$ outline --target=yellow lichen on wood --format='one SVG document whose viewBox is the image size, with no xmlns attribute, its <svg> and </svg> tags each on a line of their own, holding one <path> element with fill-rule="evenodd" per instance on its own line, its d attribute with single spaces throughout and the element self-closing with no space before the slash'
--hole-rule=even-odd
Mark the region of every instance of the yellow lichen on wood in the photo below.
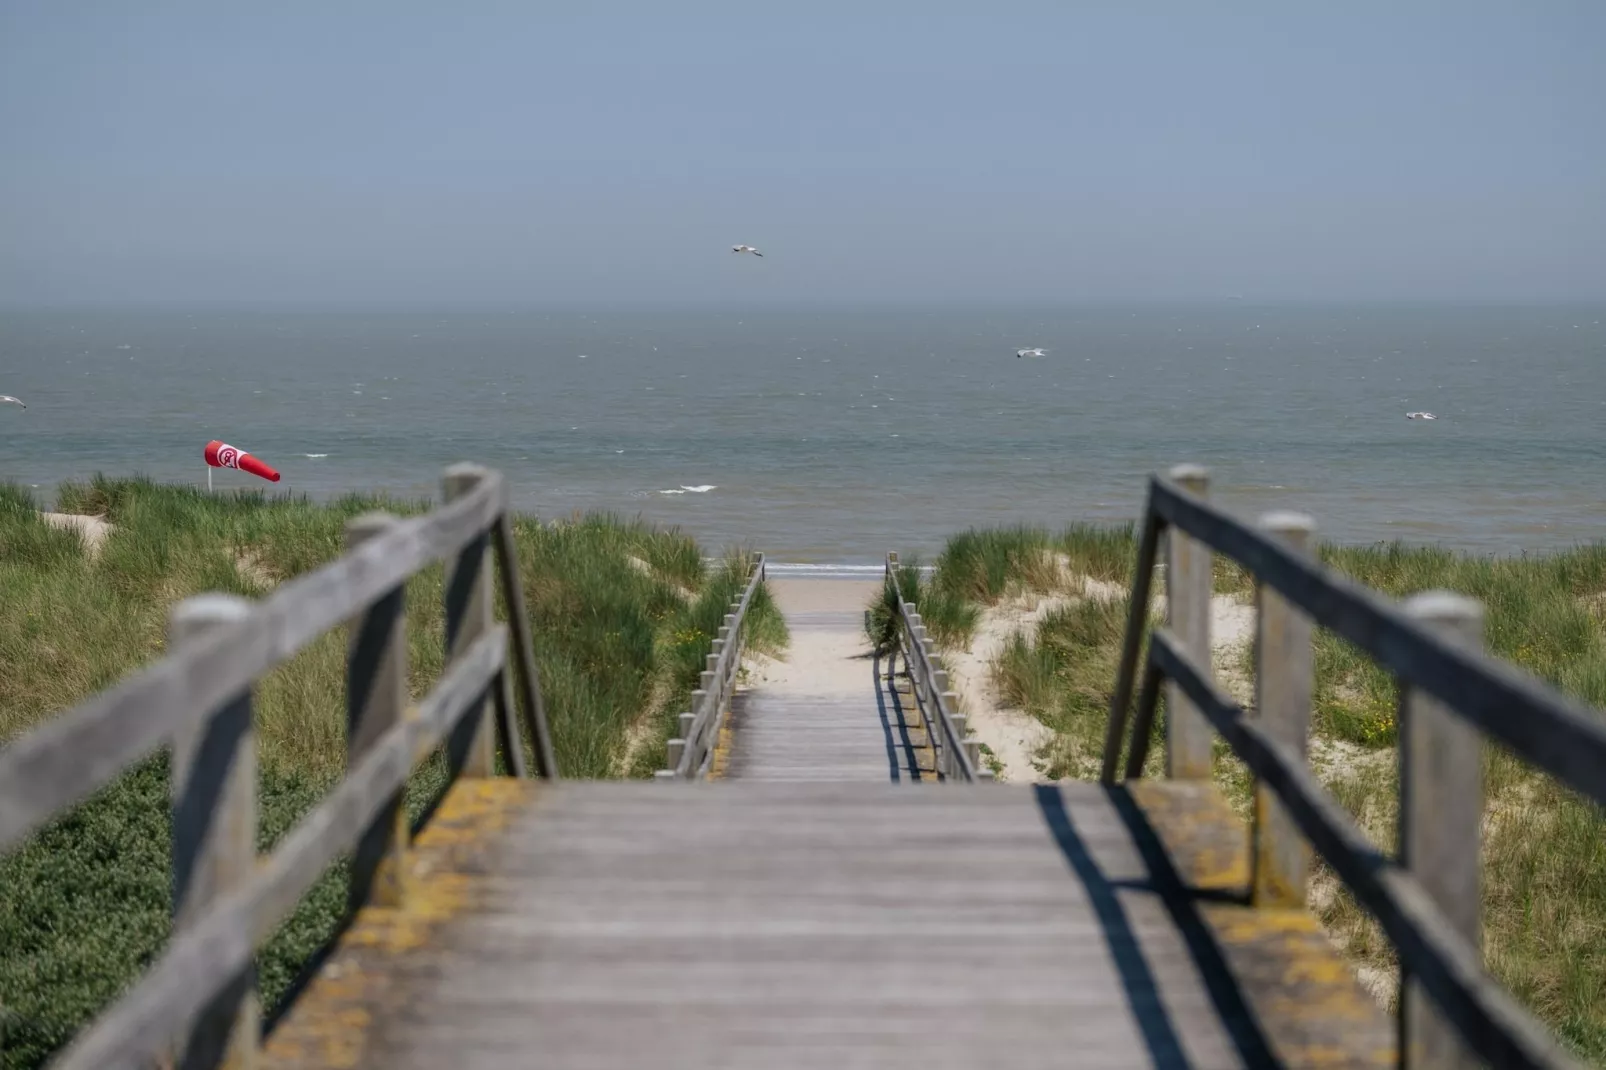
<svg viewBox="0 0 1606 1070">
<path fill-rule="evenodd" d="M 317 975 L 264 1045 L 262 1066 L 352 1068 L 362 1063 L 374 1022 L 389 1010 L 395 986 L 389 981 L 401 968 L 402 957 L 428 956 L 443 926 L 472 908 L 479 897 L 499 833 L 534 802 L 540 787 L 529 780 L 501 779 L 463 779 L 453 785 L 407 856 L 408 896 L 403 908 L 371 907 L 360 910 Z"/>
</svg>

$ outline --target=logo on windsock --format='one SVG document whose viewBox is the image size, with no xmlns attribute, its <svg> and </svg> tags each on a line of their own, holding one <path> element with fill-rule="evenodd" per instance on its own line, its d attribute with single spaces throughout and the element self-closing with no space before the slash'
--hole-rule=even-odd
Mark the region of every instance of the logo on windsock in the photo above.
<svg viewBox="0 0 1606 1070">
<path fill-rule="evenodd" d="M 204 456 L 207 464 L 212 467 L 231 468 L 248 472 L 270 481 L 276 482 L 280 480 L 280 473 L 257 458 L 237 448 L 218 440 L 214 440 L 205 445 Z"/>
</svg>

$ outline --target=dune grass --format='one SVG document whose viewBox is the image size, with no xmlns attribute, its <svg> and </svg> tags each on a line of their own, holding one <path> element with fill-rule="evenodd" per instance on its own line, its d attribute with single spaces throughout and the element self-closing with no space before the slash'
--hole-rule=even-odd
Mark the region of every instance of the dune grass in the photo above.
<svg viewBox="0 0 1606 1070">
<path fill-rule="evenodd" d="M 991 665 L 993 683 L 1004 704 L 1024 709 L 1054 731 L 1042 756 L 1049 777 L 1096 775 L 1129 602 L 1120 594 L 1090 595 L 1087 577 L 1128 588 L 1137 550 L 1132 529 L 1077 527 L 1060 532 L 1026 528 L 966 532 L 951 539 L 918 594 L 941 590 L 959 605 L 937 603 L 926 617 L 946 622 L 931 632 L 943 646 L 966 646 L 984 612 L 1012 599 L 1061 598 L 1030 633 L 1015 633 Z M 1606 814 L 1493 745 L 1485 758 L 1484 927 L 1485 957 L 1491 971 L 1584 1058 L 1606 1066 Z M 1458 590 L 1484 603 L 1487 648 L 1577 698 L 1606 709 L 1606 543 L 1551 554 L 1491 558 L 1391 544 L 1363 547 L 1320 546 L 1323 561 L 1396 599 L 1427 589 Z M 1323 781 L 1381 846 L 1392 850 L 1399 793 L 1395 760 L 1397 691 L 1391 678 L 1365 655 L 1322 628 L 1315 639 L 1316 692 L 1312 721 L 1312 762 Z M 1381 999 L 1393 1001 L 1394 959 L 1380 930 L 1320 864 L 1313 874 L 1312 901 L 1325 926 Z M 1241 765 L 1218 743 L 1217 780 L 1235 803 L 1246 809 L 1249 782 Z M 1241 568 L 1217 558 L 1213 585 L 1218 595 L 1247 602 L 1254 587 Z M 1253 654 L 1247 648 L 1218 653 L 1218 668 L 1236 674 L 1241 692 L 1252 694 Z M 1161 747 L 1150 747 L 1150 770 L 1158 772 Z"/>
<path fill-rule="evenodd" d="M 355 496 L 326 504 L 248 493 L 217 495 L 135 479 L 97 479 L 60 488 L 59 509 L 102 516 L 115 527 L 97 558 L 90 558 L 77 535 L 43 524 L 27 491 L 0 484 L 0 746 L 162 653 L 168 607 L 188 595 L 212 590 L 259 598 L 281 581 L 324 564 L 341 553 L 345 521 L 369 509 L 415 514 L 428 504 Z M 559 769 L 565 777 L 644 776 L 663 764 L 666 730 L 695 679 L 726 605 L 750 574 L 750 555 L 734 552 L 710 569 L 697 542 L 681 533 L 609 516 L 584 516 L 548 524 L 523 516 L 514 521 L 520 569 Z M 165 755 L 137 767 L 0 859 L 0 1068 L 37 1067 L 150 962 L 166 939 L 170 907 L 168 786 Z M 260 846 L 266 851 L 323 796 L 344 768 L 344 634 L 327 634 L 259 682 L 253 699 L 260 751 Z M 346 892 L 343 861 L 330 870 L 258 957 L 264 1000 L 271 1008 L 339 924 Z M 438 677 L 444 662 L 442 568 L 420 572 L 406 586 L 410 690 L 420 697 Z M 748 643 L 774 652 L 786 644 L 785 626 L 762 587 L 749 614 Z M 444 766 L 436 759 L 417 770 L 408 789 L 409 809 L 416 819 L 444 785 Z"/>
</svg>

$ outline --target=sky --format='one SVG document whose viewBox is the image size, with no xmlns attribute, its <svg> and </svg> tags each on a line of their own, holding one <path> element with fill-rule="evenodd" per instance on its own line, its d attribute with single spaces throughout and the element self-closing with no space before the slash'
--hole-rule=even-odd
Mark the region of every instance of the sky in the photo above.
<svg viewBox="0 0 1606 1070">
<path fill-rule="evenodd" d="M 1481 3 L 982 3 L 636 4 L 191 3 L 0 0 L 0 305 L 418 305 L 1217 302 L 1554 302 L 1606 300 L 1606 5 L 1596 0 Z M 763 260 L 729 252 L 737 242 L 759 246 Z"/>
</svg>

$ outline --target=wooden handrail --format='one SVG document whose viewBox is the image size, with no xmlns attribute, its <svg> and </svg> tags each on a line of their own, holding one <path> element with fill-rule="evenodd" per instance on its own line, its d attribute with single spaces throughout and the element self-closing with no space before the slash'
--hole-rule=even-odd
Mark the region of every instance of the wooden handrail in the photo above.
<svg viewBox="0 0 1606 1070">
<path fill-rule="evenodd" d="M 1223 738 L 1256 778 L 1250 901 L 1265 906 L 1303 906 L 1307 840 L 1381 924 L 1402 963 L 1400 1063 L 1413 1069 L 1462 1066 L 1477 1058 L 1499 1067 L 1571 1067 L 1579 1065 L 1484 971 L 1479 943 L 1478 836 L 1482 810 L 1479 728 L 1591 799 L 1606 804 L 1606 726 L 1589 708 L 1479 651 L 1481 608 L 1467 598 L 1439 592 L 1416 596 L 1402 607 L 1316 561 L 1306 542 L 1311 522 L 1293 514 L 1268 514 L 1254 529 L 1208 503 L 1205 471 L 1186 465 L 1150 481 L 1125 640 L 1112 698 L 1102 779 L 1116 781 L 1149 611 L 1149 589 L 1163 534 L 1167 545 L 1168 626 L 1148 635 L 1148 651 L 1130 732 L 1124 777 L 1141 777 L 1162 686 L 1167 689 L 1167 772 L 1174 777 L 1210 776 L 1192 758 L 1200 744 L 1193 718 Z M 1313 676 L 1310 648 L 1310 626 L 1328 627 L 1392 670 L 1401 685 L 1400 860 L 1384 858 L 1309 771 L 1305 754 Z M 1256 705 L 1249 714 L 1212 685 L 1208 624 L 1212 551 L 1220 552 L 1249 571 L 1257 583 Z"/>
<path fill-rule="evenodd" d="M 166 744 L 180 728 L 205 716 L 319 636 L 340 625 L 425 566 L 456 551 L 491 526 L 505 510 L 505 491 L 500 474 L 490 472 L 475 491 L 425 516 L 400 521 L 391 530 L 319 569 L 286 582 L 238 621 L 220 625 L 184 649 L 130 675 L 119 684 L 47 722 L 0 751 L 0 851 L 6 850 L 51 816 L 106 785 L 128 766 Z"/>
<path fill-rule="evenodd" d="M 1372 845 L 1350 816 L 1324 789 L 1301 756 L 1282 743 L 1211 683 L 1207 670 L 1163 628 L 1150 635 L 1150 676 L 1177 682 L 1259 782 L 1273 790 L 1288 809 L 1295 824 L 1380 925 L 1412 972 L 1446 1013 L 1472 1050 L 1496 1067 L 1577 1067 L 1535 1020 L 1483 970 L 1481 955 L 1452 925 L 1419 880 Z M 1145 683 L 1146 702 L 1156 702 L 1158 687 Z"/>
<path fill-rule="evenodd" d="M 740 666 L 746 616 L 756 591 L 766 578 L 765 556 L 759 552 L 741 597 L 731 604 L 705 658 L 706 669 L 700 674 L 700 686 L 692 692 L 693 710 L 678 714 L 679 735 L 667 742 L 666 767 L 654 773 L 657 779 L 704 779 L 710 770 L 719 735 L 730 707 Z"/>
<path fill-rule="evenodd" d="M 453 776 L 494 776 L 494 737 L 500 733 L 510 769 L 521 775 L 524 767 L 508 667 L 513 662 L 538 771 L 556 776 L 530 641 L 504 484 L 500 474 L 467 464 L 446 470 L 446 505 L 415 519 L 368 513 L 347 523 L 348 552 L 326 566 L 285 583 L 260 603 L 217 595 L 200 595 L 174 606 L 168 655 L 0 751 L 0 851 L 165 744 L 173 746 L 175 914 L 173 938 L 155 966 L 51 1064 L 64 1067 L 135 1067 L 176 1050 L 183 1065 L 250 1064 L 260 1039 L 251 957 L 336 857 L 353 852 L 352 906 L 402 906 L 406 893 L 398 872 L 409 838 L 400 799 L 413 768 L 444 743 Z M 265 860 L 256 858 L 255 744 L 250 697 L 257 678 L 340 624 L 348 628 L 348 773 Z M 414 711 L 406 710 L 405 584 L 411 575 L 443 558 L 448 564 L 445 584 L 448 658 L 442 677 Z M 492 620 L 492 553 L 503 578 L 512 629 Z"/>
<path fill-rule="evenodd" d="M 955 779 L 966 783 L 993 779 L 991 771 L 979 766 L 980 739 L 968 734 L 968 717 L 954 710 L 958 696 L 950 691 L 947 673 L 914 603 L 905 601 L 898 576 L 899 564 L 896 552 L 888 552 L 884 576 L 898 607 L 898 653 L 902 653 L 910 676 L 917 707 L 935 755 L 935 770 L 941 779 Z"/>
<path fill-rule="evenodd" d="M 256 948 L 292 910 L 325 870 L 380 815 L 392 793 L 405 783 L 416 763 L 428 756 L 486 695 L 505 666 L 507 639 L 506 627 L 498 624 L 455 661 L 414 715 L 391 728 L 333 790 L 286 837 L 250 882 L 212 907 L 197 923 L 176 936 L 149 972 L 51 1064 L 53 1070 L 137 1069 L 147 1065 L 150 1053 L 159 1049 L 250 963 Z"/>
</svg>

